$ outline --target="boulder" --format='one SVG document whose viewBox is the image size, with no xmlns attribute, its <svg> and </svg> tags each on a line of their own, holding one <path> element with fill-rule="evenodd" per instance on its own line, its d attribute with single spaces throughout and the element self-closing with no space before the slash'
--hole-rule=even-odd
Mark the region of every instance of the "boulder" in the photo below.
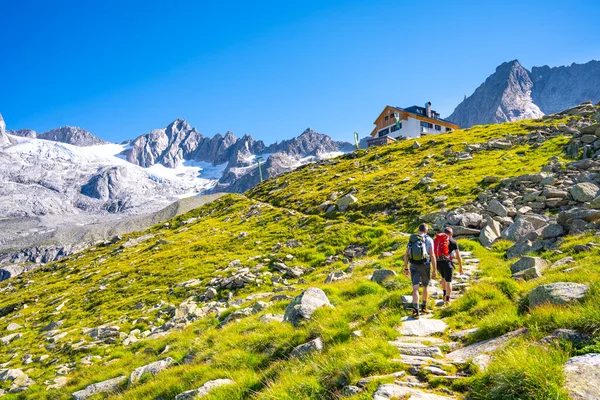
<svg viewBox="0 0 600 400">
<path fill-rule="evenodd" d="M 577 356 L 570 359 L 564 364 L 564 387 L 567 389 L 570 399 L 577 400 L 600 399 L 600 354 L 596 353 L 590 353 L 581 356 Z"/>
<path fill-rule="evenodd" d="M 532 222 L 526 219 L 525 220 L 525 216 L 518 216 L 516 219 L 514 224 L 508 227 L 502 231 L 502 237 L 507 240 L 518 242 L 524 238 L 531 233 L 536 231 L 536 229 Z"/>
<path fill-rule="evenodd" d="M 581 284 L 570 282 L 556 282 L 539 286 L 531 291 L 528 295 L 529 303 L 529 307 L 533 309 L 538 306 L 548 303 L 562 305 L 581 300 L 585 297 L 589 290 L 589 286 L 585 284 Z"/>
<path fill-rule="evenodd" d="M 381 284 L 382 282 L 390 277 L 397 276 L 396 272 L 392 270 L 386 269 L 380 269 L 374 271 L 371 278 L 371 281 Z"/>
<path fill-rule="evenodd" d="M 207 382 L 200 387 L 196 389 L 191 390 L 178 394 L 175 398 L 175 400 L 190 400 L 194 399 L 198 397 L 203 397 L 209 395 L 210 391 L 218 387 L 226 385 L 234 384 L 235 382 L 230 379 L 216 379 Z"/>
<path fill-rule="evenodd" d="M 512 274 L 514 274 L 528 269 L 533 268 L 543 269 L 547 267 L 546 261 L 541 258 L 537 257 L 523 257 L 511 265 L 511 270 Z"/>
<path fill-rule="evenodd" d="M 533 243 L 529 240 L 524 240 L 516 243 L 507 250 L 506 258 L 510 260 L 519 257 L 523 256 L 533 251 Z"/>
<path fill-rule="evenodd" d="M 590 202 L 599 195 L 600 189 L 598 186 L 590 182 L 583 182 L 575 185 L 570 188 L 569 191 L 574 199 L 579 202 Z"/>
<path fill-rule="evenodd" d="M 135 369 L 131 374 L 129 380 L 131 384 L 135 383 L 140 380 L 143 375 L 149 373 L 147 374 L 155 375 L 165 369 L 172 365 L 173 359 L 169 357 L 165 358 L 165 359 L 151 363 L 141 367 Z"/>
<path fill-rule="evenodd" d="M 506 217 L 508 216 L 508 212 L 507 208 L 503 205 L 496 199 L 492 199 L 488 204 L 487 210 L 501 217 Z"/>
<path fill-rule="evenodd" d="M 321 338 L 317 338 L 308 342 L 297 346 L 291 351 L 290 356 L 300 358 L 308 355 L 315 352 L 322 352 L 323 346 Z"/>
<path fill-rule="evenodd" d="M 546 239 L 555 238 L 564 235 L 565 232 L 563 227 L 559 224 L 550 224 L 546 226 L 545 226 L 542 231 L 542 238 Z"/>
<path fill-rule="evenodd" d="M 316 288 L 309 288 L 293 299 L 287 307 L 284 316 L 284 321 L 291 322 L 294 326 L 304 320 L 309 320 L 314 311 L 323 306 L 331 306 L 328 298 L 323 290 Z"/>
<path fill-rule="evenodd" d="M 22 328 L 21 327 L 20 325 L 13 322 L 12 322 L 7 326 L 6 330 L 11 331 L 17 330 Z"/>
<path fill-rule="evenodd" d="M 120 376 L 118 377 L 101 382 L 90 385 L 83 389 L 79 391 L 73 393 L 73 398 L 76 400 L 84 400 L 89 398 L 96 394 L 101 393 L 107 393 L 114 392 L 121 388 L 123 384 L 127 381 L 127 376 Z"/>
<path fill-rule="evenodd" d="M 350 194 L 347 194 L 336 200 L 336 205 L 339 211 L 346 211 L 350 205 L 355 203 L 359 201 L 358 200 L 357 198 Z"/>
<path fill-rule="evenodd" d="M 461 226 L 469 228 L 480 228 L 483 219 L 481 215 L 477 213 L 465 213 L 461 215 L 461 217 L 459 223 Z"/>
<path fill-rule="evenodd" d="M 497 221 L 488 217 L 483 228 L 480 232 L 479 240 L 482 245 L 489 248 L 497 239 L 501 237 L 501 224 Z"/>
</svg>

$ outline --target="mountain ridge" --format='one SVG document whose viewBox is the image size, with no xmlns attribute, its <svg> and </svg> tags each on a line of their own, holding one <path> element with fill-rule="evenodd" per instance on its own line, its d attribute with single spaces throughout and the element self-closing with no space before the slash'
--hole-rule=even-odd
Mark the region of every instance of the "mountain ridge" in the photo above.
<svg viewBox="0 0 600 400">
<path fill-rule="evenodd" d="M 547 66 L 533 67 L 530 72 L 520 64 L 518 59 L 500 64 L 496 69 L 471 95 L 466 97 L 447 118 L 465 128 L 477 125 L 506 122 L 539 117 L 557 112 L 577 105 L 586 101 L 600 102 L 600 61 L 593 60 L 583 64 L 572 63 L 568 66 L 551 67 Z"/>
</svg>

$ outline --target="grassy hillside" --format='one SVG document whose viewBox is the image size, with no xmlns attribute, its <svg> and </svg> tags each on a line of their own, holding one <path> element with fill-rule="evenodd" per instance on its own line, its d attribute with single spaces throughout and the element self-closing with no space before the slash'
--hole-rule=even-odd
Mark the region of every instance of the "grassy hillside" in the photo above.
<svg viewBox="0 0 600 400">
<path fill-rule="evenodd" d="M 371 381 L 362 393 L 347 397 L 341 389 L 364 377 L 408 370 L 408 366 L 398 361 L 398 350 L 388 342 L 396 339 L 404 312 L 401 296 L 411 293 L 409 279 L 400 274 L 380 285 L 368 280 L 375 269 L 388 268 L 401 272 L 401 258 L 407 232 L 413 228 L 422 214 L 471 202 L 485 186 L 484 176 L 509 177 L 538 171 L 552 157 L 563 157 L 562 150 L 569 138 L 556 136 L 538 145 L 522 144 L 509 149 L 474 152 L 472 160 L 456 161 L 452 154 L 463 151 L 466 145 L 529 133 L 579 117 L 569 117 L 486 126 L 420 140 L 421 148 L 412 148 L 412 141 L 361 151 L 310 166 L 268 181 L 244 195 L 228 195 L 146 231 L 126 236 L 116 243 L 99 246 L 0 284 L 0 336 L 21 334 L 0 343 L 1 368 L 20 368 L 34 383 L 22 392 L 5 394 L 5 399 L 62 399 L 91 384 L 130 373 L 136 368 L 171 356 L 174 365 L 155 375 L 146 374 L 136 384 L 123 384 L 119 392 L 92 398 L 137 399 L 171 399 L 212 379 L 229 378 L 236 383 L 213 390 L 207 399 L 370 399 L 379 382 L 393 382 L 392 377 Z M 580 253 L 575 245 L 600 243 L 593 233 L 569 237 L 555 250 L 540 255 L 551 262 L 571 254 L 575 263 L 551 269 L 538 281 L 520 282 L 511 279 L 510 264 L 503 256 L 510 243 L 499 241 L 490 251 L 472 240 L 461 240 L 461 246 L 480 260 L 479 277 L 451 307 L 436 310 L 436 317 L 445 318 L 452 330 L 480 328 L 466 343 L 492 338 L 524 326 L 530 330 L 497 355 L 486 372 L 467 365 L 446 366 L 449 373 L 473 372 L 456 381 L 427 377 L 433 391 L 482 399 L 566 399 L 561 368 L 565 360 L 576 354 L 600 351 L 600 255 L 596 247 Z M 586 301 L 568 306 L 543 306 L 530 311 L 526 305 L 529 291 L 544 282 L 572 281 L 592 284 Z M 313 286 L 324 290 L 333 306 L 317 310 L 309 322 L 296 327 L 287 322 L 265 321 L 266 314 L 283 314 L 292 297 Z M 543 346 L 536 341 L 557 328 L 573 328 L 592 336 L 593 342 L 578 346 L 565 342 Z M 339 197 L 353 190 L 359 201 L 346 212 L 327 213 L 318 207 L 336 192 Z M 315 338 L 323 339 L 323 351 L 301 359 L 289 355 L 294 347 Z M 208 286 L 218 286 L 214 279 L 241 275 L 246 278 L 239 288 L 220 288 L 212 300 L 206 296 Z M 88 329 L 103 326 L 119 326 L 119 332 L 99 341 Z M 333 271 L 347 271 L 346 279 L 325 284 L 326 277 Z M 281 271 L 281 264 L 302 269 L 300 278 Z M 418 181 L 430 172 L 436 181 L 429 190 Z M 365 253 L 343 252 L 350 246 L 367 249 Z M 2 381 L 0 388 L 11 389 L 11 381 Z M 445 206 L 433 198 L 446 195 Z M 190 301 L 203 312 L 190 311 Z M 13 331 L 7 330 L 10 324 L 20 325 Z M 448 331 L 440 337 L 449 341 Z"/>
</svg>

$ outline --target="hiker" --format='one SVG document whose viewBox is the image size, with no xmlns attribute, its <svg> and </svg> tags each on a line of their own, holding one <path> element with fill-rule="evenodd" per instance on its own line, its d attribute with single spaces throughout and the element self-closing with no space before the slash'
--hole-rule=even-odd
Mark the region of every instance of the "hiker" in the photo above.
<svg viewBox="0 0 600 400">
<path fill-rule="evenodd" d="M 404 258 L 404 270 L 406 275 L 409 276 L 409 270 L 412 282 L 413 312 L 413 317 L 419 318 L 420 312 L 425 313 L 429 311 L 427 308 L 428 286 L 430 279 L 430 273 L 432 279 L 436 279 L 436 258 L 434 252 L 434 244 L 432 239 L 427 235 L 429 227 L 425 224 L 421 224 L 418 229 L 418 234 L 411 234 Z M 422 302 L 419 309 L 419 283 L 423 284 Z M 433 269 L 430 267 L 433 263 Z"/>
<path fill-rule="evenodd" d="M 450 297 L 452 293 L 452 279 L 454 267 L 453 258 L 454 258 L 453 253 L 458 261 L 459 270 L 460 274 L 463 274 L 462 260 L 457 242 L 453 237 L 453 231 L 451 227 L 446 227 L 443 232 L 437 235 L 434 240 L 434 251 L 437 263 L 437 269 L 442 279 L 442 284 L 444 303 L 447 306 L 450 302 Z"/>
</svg>

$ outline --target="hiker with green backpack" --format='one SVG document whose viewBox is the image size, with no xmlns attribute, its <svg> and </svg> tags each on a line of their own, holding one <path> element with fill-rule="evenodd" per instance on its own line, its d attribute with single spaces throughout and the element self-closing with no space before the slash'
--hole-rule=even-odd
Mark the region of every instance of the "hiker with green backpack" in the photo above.
<svg viewBox="0 0 600 400">
<path fill-rule="evenodd" d="M 411 277 L 412 282 L 413 312 L 413 317 L 419 318 L 420 313 L 426 313 L 430 310 L 427 309 L 428 287 L 430 279 L 430 274 L 432 279 L 436 279 L 436 270 L 437 266 L 434 251 L 434 244 L 432 238 L 428 236 L 428 226 L 422 223 L 419 227 L 418 234 L 411 234 L 404 258 L 404 270 L 406 275 Z M 419 308 L 419 288 L 421 282 L 423 286 L 422 302 Z"/>
</svg>

